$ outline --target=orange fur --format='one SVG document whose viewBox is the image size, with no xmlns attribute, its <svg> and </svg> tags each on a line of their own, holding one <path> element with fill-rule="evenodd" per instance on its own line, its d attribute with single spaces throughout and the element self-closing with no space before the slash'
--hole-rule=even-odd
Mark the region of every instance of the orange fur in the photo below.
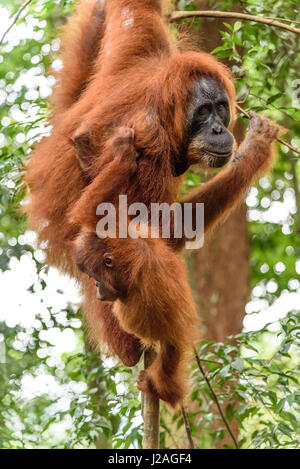
<svg viewBox="0 0 300 469">
<path fill-rule="evenodd" d="M 114 302 L 113 311 L 122 329 L 138 337 L 143 345 L 157 347 L 158 353 L 157 358 L 146 372 L 141 373 L 138 382 L 139 389 L 157 396 L 174 406 L 184 398 L 187 385 L 187 368 L 186 359 L 192 350 L 198 335 L 198 318 L 188 284 L 186 270 L 182 259 L 172 251 L 162 239 L 110 239 L 100 240 L 95 233 L 83 230 L 75 242 L 75 259 L 77 264 L 103 286 L 111 291 L 118 291 L 118 299 Z M 103 261 L 104 253 L 108 253 L 114 258 L 114 267 L 106 267 Z M 95 318 L 91 318 L 90 324 L 95 324 Z M 116 338 L 112 331 L 112 340 Z M 95 289 L 92 296 L 96 298 Z"/>
<path fill-rule="evenodd" d="M 62 113 L 73 105 L 77 101 L 84 90 L 87 86 L 90 79 L 93 74 L 94 63 L 99 51 L 104 32 L 104 25 L 105 15 L 102 1 L 96 2 L 83 2 L 77 6 L 76 14 L 63 30 L 61 37 L 63 53 L 63 72 L 54 73 L 59 80 L 59 84 L 56 88 L 51 103 L 54 110 L 54 118 L 56 118 Z"/>
</svg>

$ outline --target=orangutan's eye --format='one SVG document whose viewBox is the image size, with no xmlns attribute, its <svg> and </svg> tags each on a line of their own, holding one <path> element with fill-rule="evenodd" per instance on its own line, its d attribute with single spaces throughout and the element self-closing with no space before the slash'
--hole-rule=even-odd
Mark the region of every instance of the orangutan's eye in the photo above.
<svg viewBox="0 0 300 469">
<path fill-rule="evenodd" d="M 104 257 L 104 262 L 106 266 L 110 268 L 113 267 L 113 259 L 111 255 L 107 254 L 105 254 Z"/>
</svg>

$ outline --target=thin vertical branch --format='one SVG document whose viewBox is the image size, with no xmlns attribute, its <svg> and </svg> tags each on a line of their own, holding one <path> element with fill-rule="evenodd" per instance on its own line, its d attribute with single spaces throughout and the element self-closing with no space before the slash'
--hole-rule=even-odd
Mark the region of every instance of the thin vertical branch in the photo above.
<svg viewBox="0 0 300 469">
<path fill-rule="evenodd" d="M 217 406 L 220 415 L 227 430 L 233 441 L 234 445 L 236 449 L 239 449 L 237 441 L 227 421 L 220 404 L 217 396 L 213 389 L 209 380 L 201 364 L 201 362 L 196 349 L 194 347 L 194 352 L 197 363 L 200 371 L 203 376 L 210 391 Z"/>
<path fill-rule="evenodd" d="M 143 410 L 144 428 L 143 445 L 143 449 L 159 449 L 159 415 L 159 399 L 151 398 L 145 394 L 143 396 Z M 144 351 L 144 368 L 146 369 L 152 364 L 156 357 L 156 352 L 151 348 Z"/>
<path fill-rule="evenodd" d="M 182 404 L 181 410 L 185 426 L 185 428 L 189 444 L 189 449 L 195 449 L 194 442 L 193 442 L 191 430 L 188 415 L 184 406 Z"/>
</svg>

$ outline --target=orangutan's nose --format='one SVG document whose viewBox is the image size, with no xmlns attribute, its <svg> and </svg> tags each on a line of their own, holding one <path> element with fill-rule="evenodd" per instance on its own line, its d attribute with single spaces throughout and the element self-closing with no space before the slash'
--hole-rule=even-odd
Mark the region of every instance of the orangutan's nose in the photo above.
<svg viewBox="0 0 300 469">
<path fill-rule="evenodd" d="M 96 298 L 100 300 L 101 299 L 100 290 L 100 286 L 101 288 L 100 282 L 96 281 L 97 293 Z"/>
</svg>

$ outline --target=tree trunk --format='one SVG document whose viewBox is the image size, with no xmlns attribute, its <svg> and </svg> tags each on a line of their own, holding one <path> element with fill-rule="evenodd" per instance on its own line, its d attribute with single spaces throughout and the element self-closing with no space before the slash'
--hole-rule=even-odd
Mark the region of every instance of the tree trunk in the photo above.
<svg viewBox="0 0 300 469">
<path fill-rule="evenodd" d="M 142 412 L 144 423 L 143 449 L 159 449 L 160 423 L 160 410 L 159 399 L 155 399 L 150 397 L 145 393 L 143 393 L 142 400 Z M 145 350 L 144 355 L 144 368 L 146 369 L 152 364 L 156 357 L 156 353 L 152 348 Z"/>
<path fill-rule="evenodd" d="M 246 218 L 246 209 L 244 205 L 233 213 L 231 217 L 220 227 L 216 231 L 210 239 L 206 241 L 203 248 L 193 253 L 190 265 L 193 286 L 196 293 L 199 310 L 204 325 L 203 330 L 205 339 L 218 342 L 225 340 L 227 336 L 239 333 L 242 328 L 245 306 L 249 293 L 249 245 Z"/>
</svg>

